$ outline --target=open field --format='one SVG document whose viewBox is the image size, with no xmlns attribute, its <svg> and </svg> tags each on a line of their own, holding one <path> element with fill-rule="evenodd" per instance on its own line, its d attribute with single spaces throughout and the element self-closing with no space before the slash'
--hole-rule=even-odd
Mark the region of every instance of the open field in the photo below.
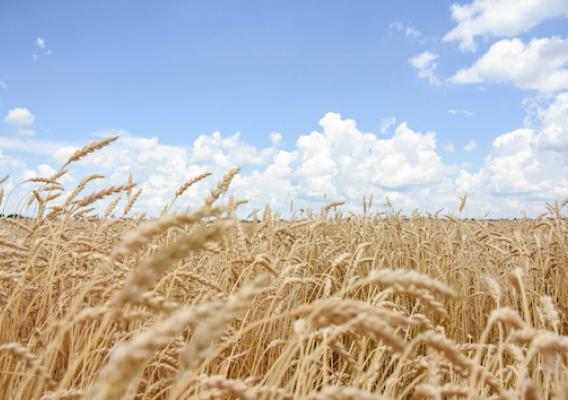
<svg viewBox="0 0 568 400">
<path fill-rule="evenodd" d="M 205 201 L 188 213 L 167 213 L 152 221 L 109 217 L 126 214 L 139 193 L 132 183 L 86 194 L 88 179 L 67 197 L 57 195 L 59 176 L 37 181 L 30 204 L 36 215 L 33 219 L 0 219 L 0 399 L 178 399 L 193 398 L 290 399 L 331 399 L 484 398 L 523 399 L 568 398 L 568 344 L 566 316 L 568 312 L 568 226 L 563 214 L 567 203 L 549 207 L 549 213 L 539 218 L 513 221 L 471 221 L 445 217 L 416 215 L 405 219 L 395 213 L 379 217 L 341 216 L 339 205 L 332 204 L 306 218 L 282 222 L 267 209 L 249 224 L 235 219 L 236 200 L 223 207 L 220 198 L 227 190 L 236 171 L 231 171 Z M 105 218 L 90 218 L 95 201 L 120 194 L 128 198 L 126 210 L 107 209 Z M 108 143 L 109 139 L 76 152 L 62 169 Z M 190 190 L 195 178 L 177 192 Z"/>
</svg>

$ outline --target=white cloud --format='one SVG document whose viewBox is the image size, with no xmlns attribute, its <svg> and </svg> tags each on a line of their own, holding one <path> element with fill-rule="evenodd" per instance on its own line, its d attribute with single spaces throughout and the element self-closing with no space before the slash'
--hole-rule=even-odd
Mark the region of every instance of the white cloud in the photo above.
<svg viewBox="0 0 568 400">
<path fill-rule="evenodd" d="M 396 117 L 392 116 L 390 117 L 386 117 L 381 120 L 380 129 L 380 131 L 383 135 L 387 133 L 392 126 L 396 123 Z"/>
<path fill-rule="evenodd" d="M 549 150 L 557 152 L 565 152 L 568 158 L 568 91 L 558 95 L 550 106 L 546 109 L 539 111 L 539 118 L 542 123 L 540 134 L 537 138 L 538 146 L 541 149 Z"/>
<path fill-rule="evenodd" d="M 464 151 L 469 152 L 467 153 L 472 152 L 477 149 L 478 145 L 477 144 L 474 140 L 471 140 L 463 147 Z"/>
<path fill-rule="evenodd" d="M 437 65 L 435 61 L 438 57 L 438 55 L 429 51 L 425 51 L 407 60 L 416 69 L 420 78 L 428 80 L 430 84 L 439 85 L 440 81 L 436 74 Z"/>
<path fill-rule="evenodd" d="M 475 39 L 479 36 L 486 37 L 512 37 L 527 32 L 546 19 L 557 17 L 568 17 L 568 2 L 564 0 L 476 0 L 467 4 L 452 4 L 451 9 L 453 19 L 458 25 L 443 37 L 443 41 L 459 41 L 459 46 L 462 51 L 476 51 Z"/>
<path fill-rule="evenodd" d="M 38 53 L 33 53 L 32 55 L 32 59 L 34 62 L 38 60 L 41 56 L 42 54 L 46 56 L 50 56 L 52 54 L 52 50 L 48 49 L 46 45 L 46 40 L 40 37 L 37 37 L 35 43 L 38 49 Z"/>
<path fill-rule="evenodd" d="M 3 90 L 8 90 L 8 88 L 7 84 L 3 81 L 0 80 L 0 88 L 5 89 Z"/>
<path fill-rule="evenodd" d="M 279 209 L 285 208 L 292 199 L 297 205 L 319 207 L 325 193 L 331 198 L 348 200 L 357 205 L 363 194 L 373 193 L 378 197 L 389 194 L 400 200 L 400 205 L 419 206 L 421 201 L 411 193 L 442 182 L 447 171 L 436 151 L 436 135 L 431 132 L 422 133 L 413 131 L 406 123 L 400 124 L 390 139 L 380 139 L 376 134 L 360 132 L 353 120 L 344 119 L 337 113 L 328 113 L 320 121 L 321 130 L 299 136 L 293 150 L 280 150 L 273 144 L 281 139 L 279 134 L 271 134 L 272 147 L 260 148 L 244 143 L 238 134 L 223 136 L 218 132 L 198 137 L 190 147 L 162 145 L 157 138 L 143 138 L 123 133 L 120 140 L 78 162 L 73 168 L 74 174 L 83 175 L 96 172 L 106 174 L 109 184 L 117 184 L 124 181 L 130 172 L 144 187 L 139 209 L 155 215 L 184 181 L 206 170 L 212 171 L 216 175 L 189 191 L 179 204 L 200 204 L 218 178 L 235 166 L 246 167 L 233 183 L 232 189 L 237 197 L 249 199 L 252 207 L 261 208 L 268 203 Z M 0 139 L 0 148 L 20 152 L 45 150 L 45 154 L 51 154 L 54 163 L 60 166 L 79 146 L 61 144 L 54 150 L 48 142 L 19 139 Z"/>
<path fill-rule="evenodd" d="M 512 131 L 499 136 L 493 141 L 492 148 L 478 172 L 460 171 L 455 181 L 457 190 L 465 192 L 476 193 L 478 197 L 484 197 L 488 203 L 496 196 L 515 209 L 535 213 L 542 209 L 542 203 L 568 198 L 568 117 L 566 117 L 568 109 L 568 93 L 563 93 L 556 96 L 551 104 L 545 109 L 540 110 L 540 125 L 537 129 L 523 128 Z"/>
<path fill-rule="evenodd" d="M 467 214 L 482 217 L 489 210 L 492 216 L 518 216 L 523 210 L 533 215 L 542 212 L 545 201 L 561 200 L 568 196 L 568 93 L 561 93 L 550 103 L 535 110 L 538 126 L 518 129 L 496 137 L 480 168 L 473 168 L 471 164 L 449 165 L 442 163 L 439 151 L 451 152 L 455 150 L 453 143 L 447 143 L 438 150 L 436 133 L 414 131 L 404 122 L 398 125 L 392 137 L 386 138 L 373 133 L 360 131 L 355 122 L 336 113 L 328 113 L 319 121 L 320 129 L 300 136 L 290 150 L 278 149 L 281 136 L 275 133 L 270 135 L 271 143 L 263 148 L 244 143 L 238 134 L 224 136 L 218 132 L 200 136 L 187 147 L 164 145 L 156 138 L 145 138 L 114 130 L 96 133 L 97 137 L 120 133 L 122 138 L 111 145 L 82 159 L 70 168 L 73 176 L 65 185 L 72 189 L 83 175 L 95 173 L 106 174 L 107 180 L 92 185 L 115 185 L 125 182 L 130 172 L 144 189 L 135 211 L 157 215 L 183 182 L 207 170 L 215 175 L 193 187 L 176 203 L 180 207 L 198 207 L 221 176 L 234 166 L 245 167 L 235 179 L 230 190 L 237 198 L 250 200 L 250 204 L 242 210 L 245 217 L 252 207 L 262 209 L 267 203 L 285 213 L 292 199 L 297 208 L 320 208 L 325 194 L 330 199 L 347 200 L 346 210 L 358 210 L 362 194 L 372 194 L 378 201 L 388 196 L 397 208 L 435 210 L 442 207 L 454 211 L 458 193 L 468 192 Z M 0 166 L 15 176 L 50 175 L 81 145 L 22 138 L 0 138 Z M 21 155 L 27 152 L 45 156 L 44 166 L 16 166 L 15 154 Z"/>
<path fill-rule="evenodd" d="M 8 171 L 11 169 L 16 170 L 20 170 L 27 165 L 23 161 L 13 157 L 4 154 L 2 148 L 0 148 L 0 168 L 4 171 Z"/>
<path fill-rule="evenodd" d="M 486 160 L 484 167 L 477 174 L 468 174 L 464 173 L 469 179 L 479 185 L 489 184 L 492 191 L 496 193 L 526 193 L 537 192 L 541 189 L 539 183 L 534 178 L 534 174 L 540 170 L 540 164 L 538 160 L 534 145 L 535 139 L 535 134 L 532 130 L 526 129 L 520 129 L 501 135 L 494 140 L 492 151 Z"/>
<path fill-rule="evenodd" d="M 275 147 L 260 149 L 242 142 L 238 133 L 224 138 L 219 132 L 199 136 L 191 147 L 171 146 L 160 143 L 158 138 L 142 138 L 120 131 L 112 130 L 94 134 L 99 137 L 117 133 L 121 135 L 120 140 L 107 148 L 93 154 L 78 162 L 76 167 L 88 172 L 102 171 L 107 175 L 110 183 L 117 184 L 124 181 L 130 172 L 142 185 L 143 191 L 140 201 L 139 209 L 153 215 L 163 207 L 183 182 L 207 170 L 214 173 L 215 177 L 194 187 L 181 199 L 180 204 L 188 203 L 193 206 L 201 204 L 214 183 L 231 168 L 238 166 L 243 167 L 266 166 L 278 151 Z M 66 145 L 53 152 L 52 159 L 58 164 L 62 164 L 79 147 Z M 272 133 L 271 138 L 274 147 L 281 139 L 280 133 Z M 273 182 L 268 181 L 268 187 L 261 188 L 265 199 Z M 234 187 L 242 177 L 234 181 Z"/>
<path fill-rule="evenodd" d="M 530 89 L 542 92 L 554 92 L 568 88 L 568 40 L 557 37 L 534 39 L 526 46 L 520 39 L 505 39 L 493 44 L 486 54 L 476 61 L 473 66 L 460 70 L 449 79 L 452 83 L 462 84 L 487 82 L 508 83 L 513 84 L 523 89 Z"/>
<path fill-rule="evenodd" d="M 281 134 L 277 132 L 272 132 L 270 136 L 271 138 L 271 142 L 274 146 L 275 145 L 279 144 L 282 140 L 282 134 Z"/>
<path fill-rule="evenodd" d="M 405 34 L 405 35 L 409 40 L 414 41 L 423 42 L 422 38 L 422 34 L 419 30 L 408 24 L 398 21 L 389 25 L 389 30 L 391 33 L 395 31 L 401 32 Z"/>
<path fill-rule="evenodd" d="M 35 120 L 35 117 L 27 108 L 23 107 L 17 107 L 8 111 L 8 112 L 4 119 L 5 122 L 11 125 L 18 126 L 32 126 Z"/>
<path fill-rule="evenodd" d="M 8 163 L 8 157 L 3 154 L 2 149 L 0 149 L 0 167 L 5 168 L 7 168 L 6 167 Z"/>
<path fill-rule="evenodd" d="M 448 109 L 448 113 L 452 115 L 463 115 L 469 117 L 470 117 L 474 116 L 474 112 L 466 110 L 458 109 Z"/>
<path fill-rule="evenodd" d="M 298 160 L 296 173 L 300 181 L 300 187 L 311 196 L 320 196 L 324 193 L 353 197 L 348 193 L 357 193 L 356 198 L 363 194 L 361 185 L 367 185 L 388 189 L 403 189 L 437 182 L 442 178 L 444 167 L 436 151 L 436 134 L 429 132 L 423 134 L 412 131 L 405 122 L 399 125 L 391 139 L 379 140 L 375 134 L 359 132 L 354 121 L 349 119 L 344 120 L 337 113 L 328 113 L 320 121 L 323 131 L 300 136 L 296 144 Z"/>
<path fill-rule="evenodd" d="M 210 162 L 212 159 L 220 167 L 230 168 L 235 165 L 260 165 L 265 164 L 274 151 L 270 148 L 259 150 L 255 147 L 244 143 L 240 140 L 240 135 L 239 133 L 223 138 L 219 132 L 215 132 L 211 135 L 201 135 L 194 142 L 192 147 L 193 151 L 192 160 L 196 163 Z M 271 136 L 272 140 L 279 137 Z"/>
<path fill-rule="evenodd" d="M 429 51 L 425 51 L 409 59 L 410 64 L 416 68 L 419 69 L 423 69 L 427 68 L 432 65 L 433 61 L 438 58 L 438 55 L 433 53 Z"/>
<path fill-rule="evenodd" d="M 51 166 L 47 164 L 41 164 L 35 169 L 25 169 L 23 173 L 23 178 L 26 179 L 30 179 L 36 177 L 41 177 L 45 178 L 53 176 L 57 171 Z"/>
<path fill-rule="evenodd" d="M 46 156 L 52 156 L 54 153 L 68 145 L 68 143 L 44 140 L 38 140 L 27 138 L 4 137 L 0 136 L 0 149 L 3 149 L 15 152 L 28 154 Z"/>
</svg>

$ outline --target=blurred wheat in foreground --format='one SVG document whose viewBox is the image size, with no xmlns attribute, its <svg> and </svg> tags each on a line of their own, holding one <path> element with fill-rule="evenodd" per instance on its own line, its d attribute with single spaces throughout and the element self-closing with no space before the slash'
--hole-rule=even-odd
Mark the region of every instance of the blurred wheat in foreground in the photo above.
<svg viewBox="0 0 568 400">
<path fill-rule="evenodd" d="M 514 221 L 471 221 L 433 215 L 404 218 L 394 212 L 378 216 L 369 214 L 370 200 L 365 202 L 363 215 L 343 217 L 338 202 L 285 222 L 267 208 L 261 219 L 255 215 L 250 224 L 235 219 L 240 200 L 220 201 L 238 170 L 231 170 L 205 200 L 187 213 L 170 213 L 176 199 L 209 174 L 203 174 L 185 183 L 165 206 L 161 217 L 150 221 L 126 218 L 140 193 L 132 179 L 121 185 L 86 193 L 90 182 L 105 178 L 97 175 L 85 178 L 69 195 L 59 183 L 71 164 L 116 140 L 110 137 L 78 150 L 54 177 L 29 179 L 30 197 L 21 204 L 34 212 L 34 218 L 0 218 L 0 394 L 2 399 L 440 399 L 462 398 L 525 399 L 568 399 L 568 343 L 566 314 L 568 309 L 568 230 L 562 213 L 566 203 L 548 207 L 549 212 L 539 218 Z M 111 200 L 103 216 L 93 217 L 97 201 Z M 0 206 L 15 199 L 0 189 Z M 124 208 L 116 209 L 120 198 L 126 199 Z M 465 196 L 461 198 L 460 211 L 465 207 Z"/>
</svg>

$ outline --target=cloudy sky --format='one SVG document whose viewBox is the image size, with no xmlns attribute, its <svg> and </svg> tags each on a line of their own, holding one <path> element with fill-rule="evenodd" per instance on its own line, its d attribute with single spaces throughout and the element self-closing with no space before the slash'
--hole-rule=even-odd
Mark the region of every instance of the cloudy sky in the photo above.
<svg viewBox="0 0 568 400">
<path fill-rule="evenodd" d="M 236 197 L 250 200 L 249 207 L 261 208 L 268 203 L 285 213 L 293 199 L 297 207 L 319 207 L 323 200 L 345 200 L 356 211 L 364 194 L 373 195 L 379 210 L 387 196 L 397 209 L 457 210 L 459 194 L 468 193 L 467 216 L 512 217 L 543 212 L 544 204 L 568 198 L 568 0 L 473 0 L 457 3 L 442 1 L 303 1 L 297 0 L 135 1 L 102 0 L 94 2 L 9 0 L 0 2 L 0 175 L 11 174 L 7 189 L 26 177 L 52 174 L 76 148 L 111 133 L 122 136 L 117 143 L 75 165 L 64 184 L 71 188 L 86 174 L 97 172 L 107 175 L 106 184 L 123 183 L 130 173 L 145 188 L 137 209 L 154 215 L 184 181 L 208 169 L 215 175 L 189 191 L 181 204 L 196 204 L 228 169 L 237 165 L 243 169 L 231 188 Z"/>
</svg>

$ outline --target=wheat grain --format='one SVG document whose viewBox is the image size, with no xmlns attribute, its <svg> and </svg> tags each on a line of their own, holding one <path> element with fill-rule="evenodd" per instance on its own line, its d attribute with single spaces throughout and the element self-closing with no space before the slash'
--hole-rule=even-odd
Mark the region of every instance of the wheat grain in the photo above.
<svg viewBox="0 0 568 400">
<path fill-rule="evenodd" d="M 51 177 L 34 179 L 38 184 L 19 201 L 24 212 L 28 195 L 36 218 L 0 218 L 0 399 L 112 398 L 157 399 L 203 398 L 302 399 L 388 398 L 394 400 L 417 398 L 488 398 L 511 399 L 561 398 L 568 392 L 564 384 L 568 365 L 566 258 L 568 231 L 564 205 L 547 205 L 548 211 L 539 220 L 479 221 L 417 213 L 405 217 L 391 205 L 388 213 L 370 212 L 370 198 L 364 200 L 363 215 L 335 213 L 334 218 L 325 218 L 332 205 L 318 214 L 306 208 L 285 222 L 276 210 L 266 207 L 261 222 L 253 211 L 253 223 L 235 220 L 240 201 L 230 195 L 227 207 L 214 207 L 239 171 L 231 170 L 205 200 L 206 206 L 191 213 L 169 214 L 146 222 L 144 213 L 134 218 L 109 218 L 123 197 L 127 216 L 139 195 L 132 176 L 120 188 L 104 186 L 102 176 L 87 177 L 67 195 L 57 182 L 68 170 L 63 169 Z M 93 179 L 100 180 L 98 190 L 77 199 Z M 265 282 L 251 287 L 242 284 L 266 272 Z M 103 214 L 95 201 L 112 197 Z M 86 146 L 85 154 L 76 156 L 75 162 L 97 148 Z"/>
<path fill-rule="evenodd" d="M 94 152 L 105 147 L 119 138 L 118 136 L 110 136 L 106 138 L 99 141 L 93 142 L 75 151 L 68 159 L 63 165 L 60 170 L 61 171 L 67 166 L 72 163 L 78 161 L 89 154 Z"/>
</svg>

